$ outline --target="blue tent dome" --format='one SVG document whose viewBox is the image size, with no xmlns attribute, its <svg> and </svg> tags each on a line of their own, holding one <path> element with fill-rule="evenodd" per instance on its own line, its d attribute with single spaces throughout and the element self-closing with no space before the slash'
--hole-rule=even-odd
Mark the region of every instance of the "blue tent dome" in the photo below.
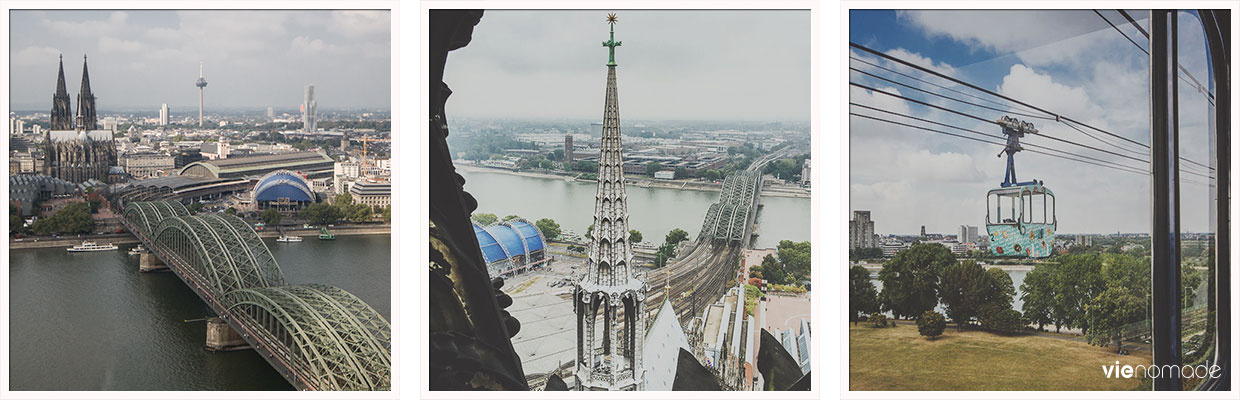
<svg viewBox="0 0 1240 400">
<path fill-rule="evenodd" d="M 270 202 L 285 198 L 293 202 L 314 202 L 314 195 L 307 180 L 301 176 L 290 171 L 273 171 L 261 178 L 255 186 L 253 193 L 254 200 L 258 202 Z"/>
<path fill-rule="evenodd" d="M 473 227 L 485 260 L 487 264 L 503 261 L 519 255 L 529 255 L 535 252 L 540 252 L 546 247 L 544 238 L 538 230 L 527 221 L 520 219 L 514 219 L 499 224 L 483 227 L 474 222 Z"/>
</svg>

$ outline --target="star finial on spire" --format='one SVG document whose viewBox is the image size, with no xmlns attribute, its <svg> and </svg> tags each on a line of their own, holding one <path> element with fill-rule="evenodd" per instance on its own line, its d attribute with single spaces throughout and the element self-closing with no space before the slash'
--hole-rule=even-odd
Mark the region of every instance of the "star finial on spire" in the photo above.
<svg viewBox="0 0 1240 400">
<path fill-rule="evenodd" d="M 613 25 L 618 22 L 618 19 L 615 13 L 609 13 L 607 17 L 607 21 L 608 23 Z"/>
</svg>

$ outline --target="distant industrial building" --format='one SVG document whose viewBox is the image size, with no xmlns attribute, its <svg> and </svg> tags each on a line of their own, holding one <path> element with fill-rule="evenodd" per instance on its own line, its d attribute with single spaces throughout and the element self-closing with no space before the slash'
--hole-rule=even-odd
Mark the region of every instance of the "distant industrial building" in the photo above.
<svg viewBox="0 0 1240 400">
<path fill-rule="evenodd" d="M 564 161 L 571 164 L 573 161 L 573 136 L 570 134 L 566 134 L 564 138 Z"/>
<path fill-rule="evenodd" d="M 298 211 L 304 207 L 315 202 L 316 197 L 308 180 L 299 174 L 285 169 L 271 172 L 259 179 L 251 193 L 255 206 L 257 210 L 274 209 L 286 213 Z"/>
<path fill-rule="evenodd" d="M 335 160 L 323 153 L 312 151 L 275 154 L 242 157 L 235 157 L 226 159 L 198 161 L 187 165 L 181 169 L 180 176 L 195 176 L 207 178 L 239 178 L 246 177 L 257 178 L 274 171 L 283 170 L 297 171 L 312 179 L 331 176 Z"/>
<path fill-rule="evenodd" d="M 871 248 L 878 247 L 878 241 L 877 236 L 874 232 L 874 223 L 870 218 L 871 214 L 870 211 L 853 211 L 853 216 L 849 223 L 849 250 L 860 248 Z"/>
<path fill-rule="evenodd" d="M 378 182 L 366 180 L 356 181 L 349 189 L 349 192 L 352 196 L 355 203 L 364 204 L 373 207 L 388 207 L 391 203 L 391 186 L 390 182 Z"/>
<path fill-rule="evenodd" d="M 811 160 L 807 158 L 804 162 L 801 173 L 801 184 L 806 187 L 810 186 L 811 182 Z"/>
<path fill-rule="evenodd" d="M 546 246 L 545 240 L 541 232 L 526 220 L 519 218 L 484 227 L 474 223 L 473 228 L 489 272 L 491 277 L 504 276 L 511 276 L 532 268 L 545 265 L 550 259 L 545 252 Z"/>
<path fill-rule="evenodd" d="M 957 240 L 961 243 L 975 243 L 978 239 L 978 227 L 974 226 L 960 225 L 958 231 L 957 236 Z"/>
</svg>

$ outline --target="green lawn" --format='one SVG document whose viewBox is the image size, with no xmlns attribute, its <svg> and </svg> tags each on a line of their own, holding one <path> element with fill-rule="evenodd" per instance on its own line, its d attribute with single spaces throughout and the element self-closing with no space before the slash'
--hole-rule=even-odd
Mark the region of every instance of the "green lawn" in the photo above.
<svg viewBox="0 0 1240 400">
<path fill-rule="evenodd" d="M 932 341 L 919 336 L 915 326 L 905 325 L 880 329 L 849 324 L 849 386 L 852 390 L 1134 390 L 1139 383 L 1138 379 L 1106 378 L 1101 367 L 1119 361 L 1121 365 L 1150 365 L 1151 359 L 1148 353 L 1135 353 L 1125 356 L 1115 354 L 1114 349 L 1092 346 L 1082 342 L 1028 335 L 1002 336 L 980 331 L 957 332 L 954 325 L 950 325 L 943 335 Z"/>
</svg>

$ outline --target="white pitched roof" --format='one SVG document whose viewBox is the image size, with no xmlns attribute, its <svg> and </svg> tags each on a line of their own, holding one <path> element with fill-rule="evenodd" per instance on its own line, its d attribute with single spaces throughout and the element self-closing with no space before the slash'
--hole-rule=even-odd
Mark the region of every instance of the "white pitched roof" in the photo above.
<svg viewBox="0 0 1240 400">
<path fill-rule="evenodd" d="M 685 334 L 669 301 L 665 298 L 663 303 L 646 335 L 642 356 L 642 363 L 645 370 L 645 386 L 643 390 L 652 391 L 671 391 L 675 377 L 679 348 L 690 350 Z"/>
</svg>

